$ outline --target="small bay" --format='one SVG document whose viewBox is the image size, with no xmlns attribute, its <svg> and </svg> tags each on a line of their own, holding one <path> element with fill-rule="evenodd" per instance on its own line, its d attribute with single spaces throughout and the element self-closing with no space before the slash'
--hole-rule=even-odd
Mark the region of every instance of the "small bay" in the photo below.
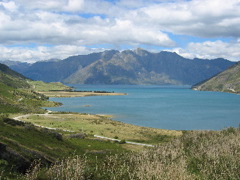
<svg viewBox="0 0 240 180">
<path fill-rule="evenodd" d="M 187 86 L 174 86 L 130 85 L 74 85 L 76 90 L 87 91 L 105 91 L 126 93 L 129 95 L 123 96 L 93 96 L 85 97 L 63 98 L 50 98 L 50 100 L 63 103 L 61 107 L 48 108 L 49 110 L 58 111 L 66 111 L 96 114 L 106 114 L 113 115 L 112 119 L 136 125 L 163 129 L 182 130 L 218 130 L 229 127 L 238 127 L 240 123 L 240 96 L 235 94 L 216 92 L 194 91 Z"/>
</svg>

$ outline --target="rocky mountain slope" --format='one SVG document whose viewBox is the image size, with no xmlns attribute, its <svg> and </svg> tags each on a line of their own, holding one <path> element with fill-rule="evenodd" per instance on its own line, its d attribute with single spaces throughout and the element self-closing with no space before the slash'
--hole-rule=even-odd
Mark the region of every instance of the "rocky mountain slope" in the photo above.
<svg viewBox="0 0 240 180">
<path fill-rule="evenodd" d="M 198 84 L 194 86 L 193 87 L 194 90 L 213 91 L 229 92 L 234 93 L 240 93 L 240 64 L 238 61 L 238 63 L 234 65 L 228 69 L 223 72 L 222 72 L 208 80 Z"/>
<path fill-rule="evenodd" d="M 114 50 L 107 51 L 85 55 L 73 56 L 60 61 L 52 61 L 38 62 L 23 67 L 18 64 L 11 66 L 13 69 L 34 80 L 42 80 L 47 82 L 58 81 L 73 84 L 160 84 L 185 84 L 192 85 L 209 78 L 233 65 L 234 62 L 219 58 L 219 59 L 208 60 L 200 59 L 187 59 L 175 53 L 163 51 L 158 53 L 152 53 L 142 49 L 137 49 L 135 50 L 126 50 L 121 52 Z"/>
</svg>

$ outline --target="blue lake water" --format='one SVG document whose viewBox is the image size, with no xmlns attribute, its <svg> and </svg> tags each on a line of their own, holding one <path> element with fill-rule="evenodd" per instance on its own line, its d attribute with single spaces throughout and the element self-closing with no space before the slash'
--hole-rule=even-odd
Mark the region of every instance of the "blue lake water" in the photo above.
<svg viewBox="0 0 240 180">
<path fill-rule="evenodd" d="M 96 96 L 86 97 L 64 98 L 49 98 L 51 100 L 63 103 L 64 106 L 47 109 L 57 111 L 66 111 L 86 113 L 97 114 L 107 114 L 114 115 L 112 119 L 132 124 L 149 127 L 178 130 L 194 130 L 198 129 L 213 130 L 219 130 L 228 127 L 239 127 L 240 121 L 240 95 L 217 92 L 212 92 L 194 91 L 185 86 L 161 86 L 117 85 L 73 85 L 78 90 L 98 90 L 119 92 L 128 93 L 126 96 Z M 86 105 L 90 105 L 90 107 L 86 107 Z"/>
</svg>

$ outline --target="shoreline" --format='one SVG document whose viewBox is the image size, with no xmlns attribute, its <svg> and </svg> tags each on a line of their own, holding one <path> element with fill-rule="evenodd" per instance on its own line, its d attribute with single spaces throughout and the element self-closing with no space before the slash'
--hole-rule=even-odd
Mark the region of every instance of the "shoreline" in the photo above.
<svg viewBox="0 0 240 180">
<path fill-rule="evenodd" d="M 29 121 L 41 127 L 49 127 L 55 129 L 62 129 L 74 132 L 79 132 L 84 133 L 91 134 L 95 136 L 101 136 L 100 140 L 101 139 L 108 139 L 106 138 L 115 139 L 119 139 L 116 141 L 124 140 L 128 144 L 132 144 L 144 146 L 153 146 L 159 143 L 168 141 L 174 137 L 181 136 L 183 131 L 147 127 L 126 123 L 115 120 L 112 119 L 112 115 L 106 114 L 96 114 L 78 113 L 64 112 L 60 112 L 56 111 L 56 112 L 47 113 L 47 123 L 44 114 L 42 117 L 39 113 L 37 116 L 33 114 L 28 117 L 33 120 Z M 49 97 L 53 97 L 57 98 L 64 97 L 75 97 L 98 96 L 108 96 L 127 95 L 127 93 L 122 93 L 94 91 L 48 91 L 46 92 L 39 92 Z M 34 123 L 35 119 L 38 121 Z M 25 121 L 28 121 L 26 118 Z"/>
<path fill-rule="evenodd" d="M 127 95 L 127 93 L 123 93 L 107 92 L 99 92 L 89 91 L 85 92 L 79 91 L 45 91 L 47 92 L 43 91 L 39 91 L 37 92 L 46 95 L 44 96 L 53 97 L 78 97 L 95 96 L 116 96 Z"/>
</svg>

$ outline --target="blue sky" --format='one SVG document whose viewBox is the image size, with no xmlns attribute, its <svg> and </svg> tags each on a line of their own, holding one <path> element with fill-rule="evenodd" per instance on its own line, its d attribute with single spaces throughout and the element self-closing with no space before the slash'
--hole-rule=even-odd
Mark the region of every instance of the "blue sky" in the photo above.
<svg viewBox="0 0 240 180">
<path fill-rule="evenodd" d="M 32 1 L 26 0 L 0 0 L 0 60 L 10 60 L 32 62 L 51 59 L 64 59 L 71 55 L 86 54 L 112 49 L 124 50 L 127 49 L 135 49 L 140 47 L 152 52 L 158 52 L 164 50 L 175 52 L 187 58 L 200 58 L 211 59 L 220 57 L 235 61 L 240 61 L 240 0 L 234 0 L 140 0 L 36 0 Z"/>
</svg>

